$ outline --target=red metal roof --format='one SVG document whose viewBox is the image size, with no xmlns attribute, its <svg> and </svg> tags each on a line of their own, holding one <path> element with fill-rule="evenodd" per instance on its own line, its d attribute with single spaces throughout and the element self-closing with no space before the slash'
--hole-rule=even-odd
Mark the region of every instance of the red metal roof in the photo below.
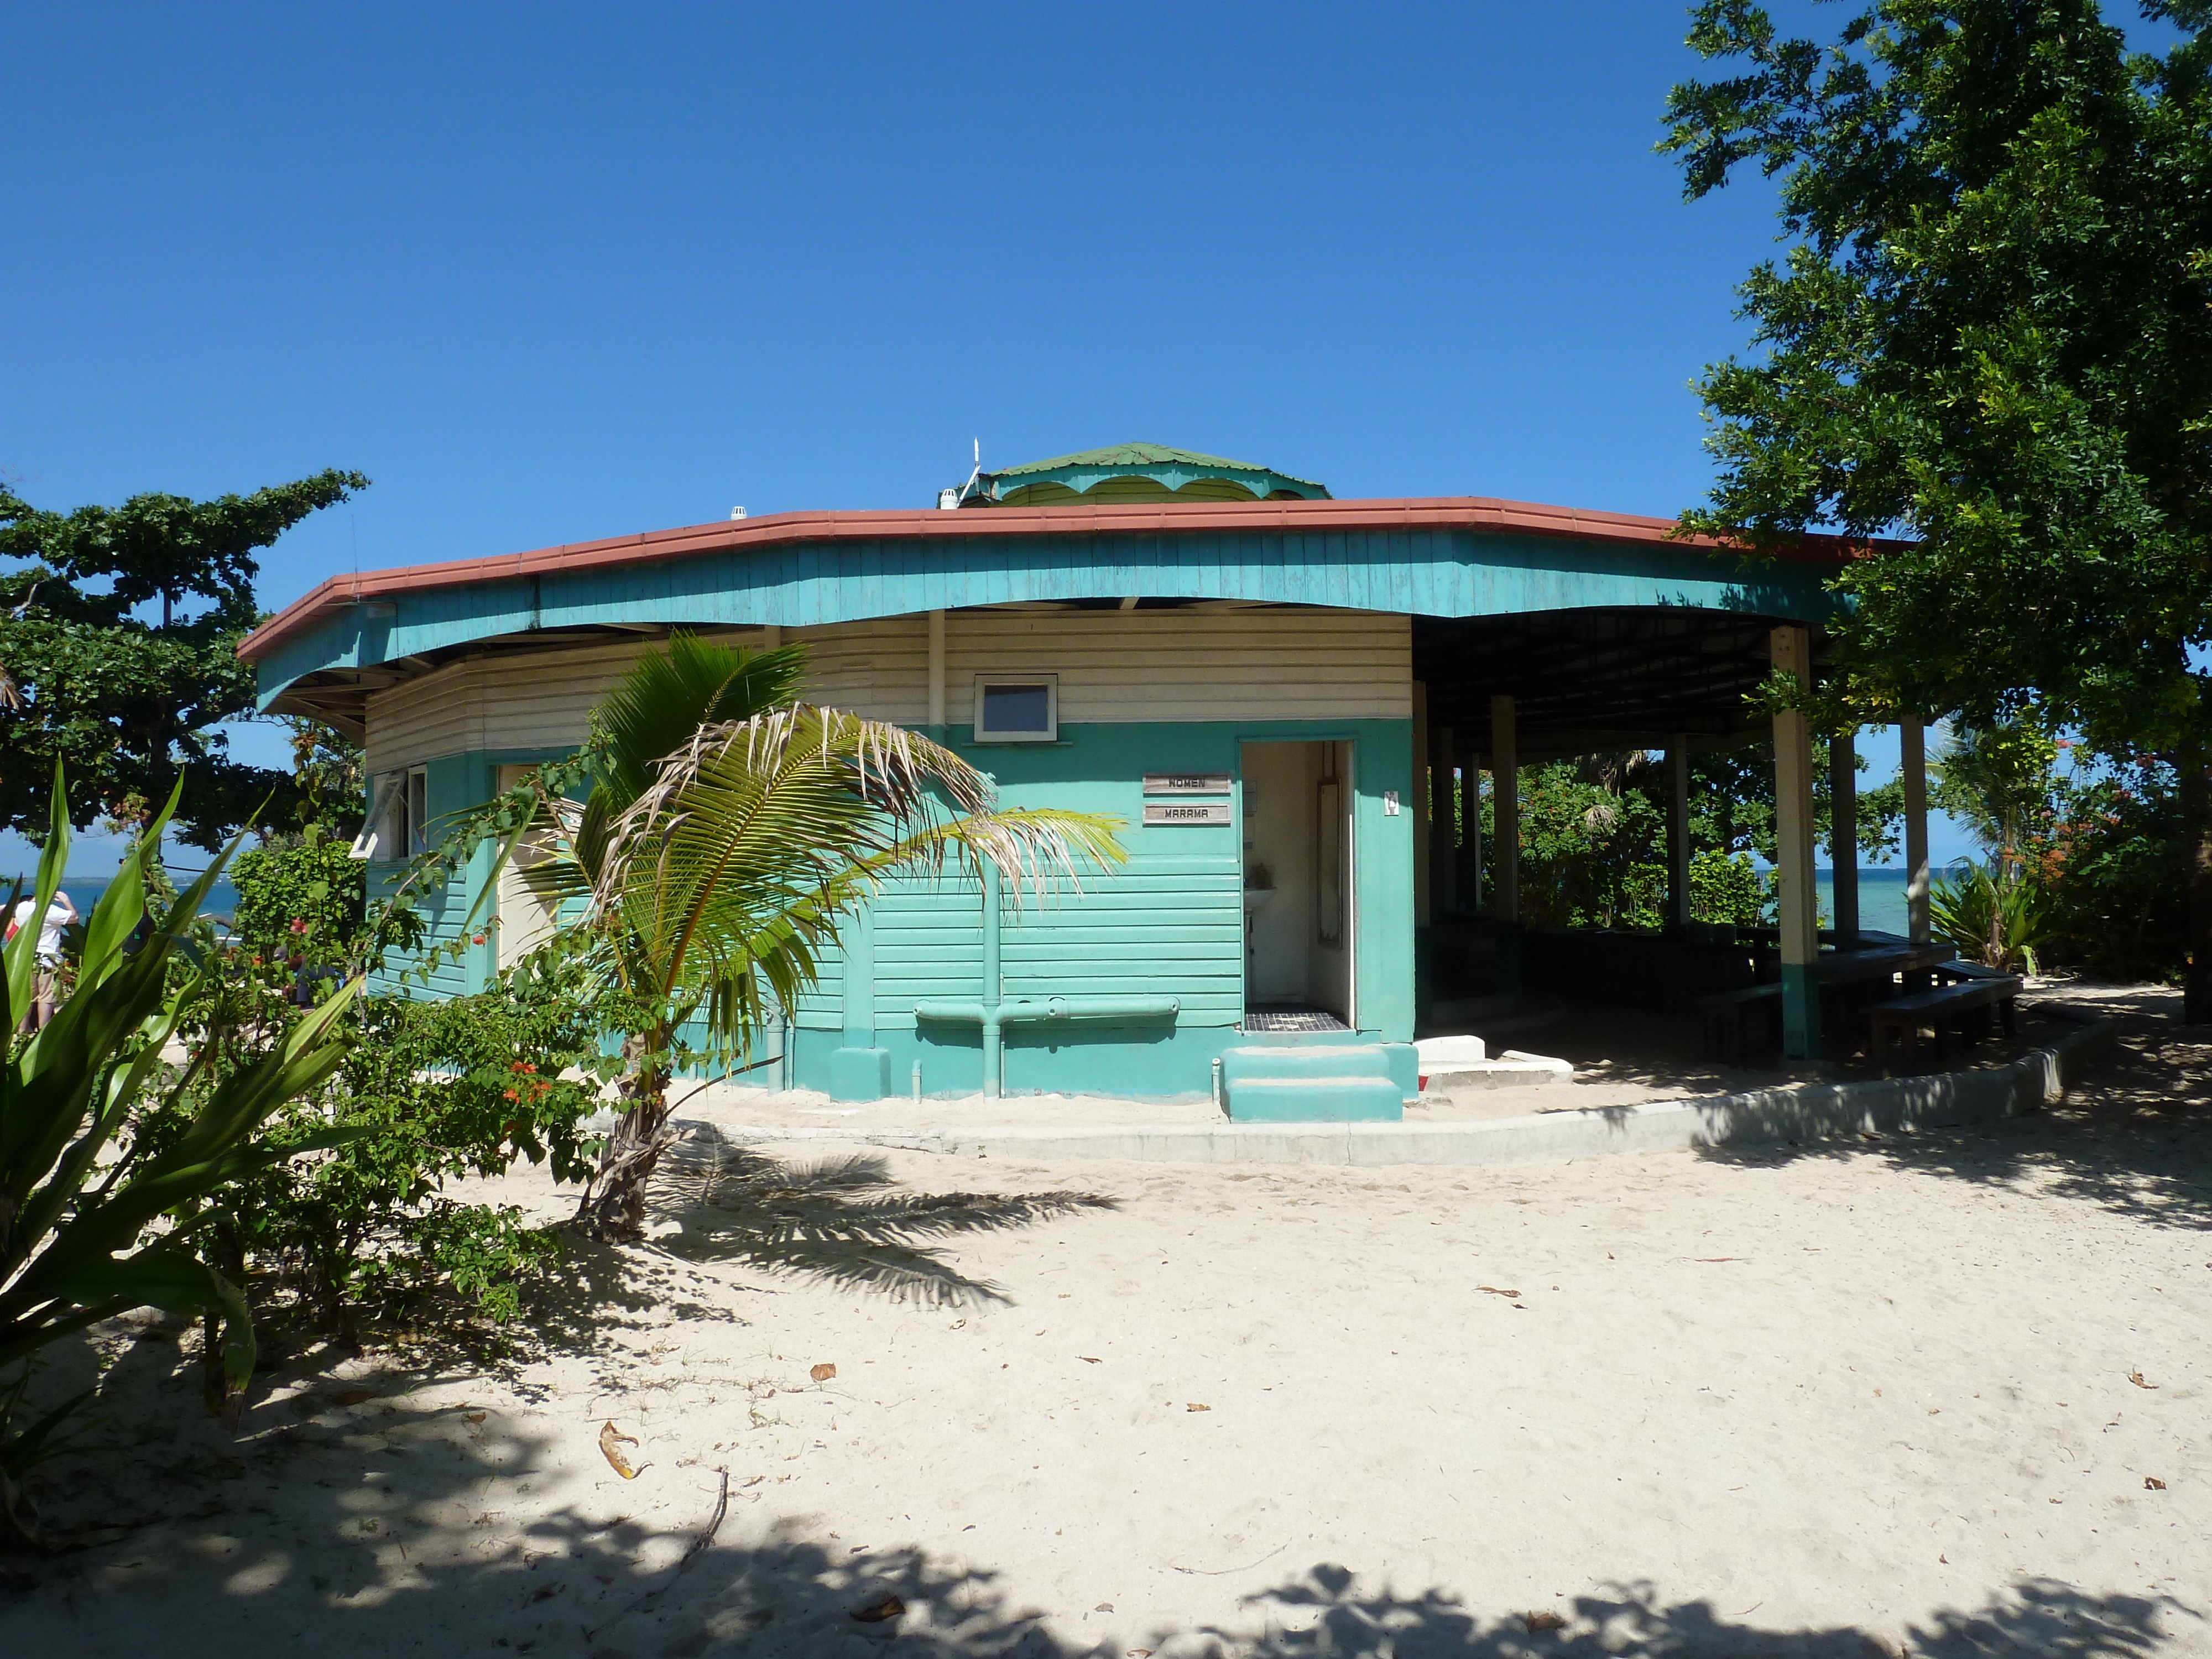
<svg viewBox="0 0 2212 1659">
<path fill-rule="evenodd" d="M 908 538 L 1273 530 L 1313 532 L 1437 528 L 1522 532 L 1631 545 L 1662 544 L 1727 550 L 1732 544 L 1710 537 L 1674 538 L 1674 520 L 1570 508 L 1481 497 L 1153 503 L 1085 502 L 1042 507 L 957 510 L 803 511 L 654 532 L 510 554 L 330 577 L 255 629 L 237 647 L 240 657 L 254 661 L 331 610 L 398 593 L 805 542 Z M 1838 565 L 1869 550 L 1869 544 L 1832 536 L 1809 536 L 1775 556 Z"/>
</svg>

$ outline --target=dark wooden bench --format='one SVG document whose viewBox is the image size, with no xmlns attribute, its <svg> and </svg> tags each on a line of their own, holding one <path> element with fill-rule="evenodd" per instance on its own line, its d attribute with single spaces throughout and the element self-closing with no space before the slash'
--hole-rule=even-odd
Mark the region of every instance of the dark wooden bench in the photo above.
<svg viewBox="0 0 2212 1659">
<path fill-rule="evenodd" d="M 2007 1036 L 2016 1031 L 2014 1000 L 2022 988 L 2021 979 L 2010 975 L 1978 975 L 1884 1002 L 1867 1009 L 1869 1057 L 1880 1062 L 1884 1075 L 1890 1074 L 1893 1042 L 1902 1050 L 1907 1070 L 1919 1070 L 1919 1035 L 1923 1028 L 1933 1031 L 1935 1058 L 1943 1058 L 1948 1030 L 1955 1027 L 1968 1042 L 1987 1035 L 1992 1012 L 2000 1017 Z"/>
<path fill-rule="evenodd" d="M 1756 1018 L 1765 1026 L 1765 1047 L 1779 1048 L 1783 987 L 1778 983 L 1764 983 L 1700 997 L 1698 1005 L 1705 1021 L 1705 1050 L 1707 1057 L 1729 1066 L 1743 1066 L 1749 1047 L 1750 1024 Z"/>
<path fill-rule="evenodd" d="M 1984 981 L 2015 977 L 2001 969 L 1962 959 L 1956 959 L 1938 963 L 1932 971 L 1940 978 L 1948 981 Z"/>
</svg>

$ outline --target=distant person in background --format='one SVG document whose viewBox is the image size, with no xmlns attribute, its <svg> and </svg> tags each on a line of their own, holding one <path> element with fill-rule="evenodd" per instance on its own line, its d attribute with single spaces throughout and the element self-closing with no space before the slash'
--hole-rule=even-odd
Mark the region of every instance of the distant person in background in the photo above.
<svg viewBox="0 0 2212 1659">
<path fill-rule="evenodd" d="M 23 1019 L 21 1030 L 41 1029 L 52 1020 L 58 1000 L 62 958 L 61 936 L 64 928 L 79 920 L 79 913 L 65 891 L 56 891 L 40 925 L 35 952 L 33 1006 Z M 7 929 L 9 939 L 30 923 L 36 896 L 19 901 Z"/>
</svg>

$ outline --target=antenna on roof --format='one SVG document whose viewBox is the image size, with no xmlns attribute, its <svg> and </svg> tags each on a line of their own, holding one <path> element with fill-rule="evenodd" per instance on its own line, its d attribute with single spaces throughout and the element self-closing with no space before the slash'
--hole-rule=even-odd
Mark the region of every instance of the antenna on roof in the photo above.
<svg viewBox="0 0 2212 1659">
<path fill-rule="evenodd" d="M 980 438 L 973 440 L 975 465 L 969 479 L 957 490 L 947 489 L 940 490 L 939 504 L 941 510 L 957 509 L 971 492 L 978 489 L 980 478 Z"/>
</svg>

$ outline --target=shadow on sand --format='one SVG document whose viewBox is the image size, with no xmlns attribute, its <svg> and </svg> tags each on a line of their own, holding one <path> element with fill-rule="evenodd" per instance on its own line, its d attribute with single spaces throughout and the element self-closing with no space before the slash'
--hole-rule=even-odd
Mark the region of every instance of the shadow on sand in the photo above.
<svg viewBox="0 0 2212 1659">
<path fill-rule="evenodd" d="M 0 1575 L 0 1620 L 27 1653 L 214 1655 L 261 1649 L 329 1658 L 409 1650 L 647 1659 L 852 1656 L 856 1659 L 1599 1659 L 1760 1656 L 1762 1659 L 1858 1659 L 1903 1652 L 1939 1659 L 2004 1655 L 2087 1659 L 2193 1652 L 2207 1631 L 2200 1613 L 2170 1598 L 2087 1595 L 2059 1583 L 2025 1579 L 1979 1607 L 1938 1610 L 1895 1634 L 1844 1625 L 1790 1629 L 1724 1617 L 1705 1600 L 1669 1601 L 1644 1583 L 1554 1601 L 1541 1610 L 1480 1608 L 1440 1589 L 1405 1595 L 1330 1562 L 1224 1602 L 1232 1617 L 1183 1629 L 1124 1599 L 1053 1628 L 993 1569 L 905 1547 L 856 1548 L 787 1528 L 749 1548 L 709 1541 L 715 1474 L 699 1470 L 702 1519 L 688 1553 L 636 1526 L 549 1511 L 505 1539 L 481 1535 L 469 1492 L 485 1462 L 524 1474 L 539 1450 L 526 1436 L 483 1436 L 459 1458 L 434 1456 L 436 1444 L 468 1439 L 465 1417 L 418 1421 L 414 1467 L 373 1486 L 318 1478 L 312 1452 L 287 1477 L 325 1500 L 319 1512 L 290 1506 L 281 1527 L 257 1520 L 251 1500 L 232 1507 L 219 1527 L 167 1527 L 121 1547 L 9 1565 Z M 658 1571 L 641 1571 L 639 1558 L 658 1541 Z M 234 1483 L 258 1491 L 259 1468 Z"/>
<path fill-rule="evenodd" d="M 1066 1189 L 1030 1194 L 921 1193 L 897 1185 L 881 1156 L 862 1152 L 800 1165 L 725 1143 L 710 1133 L 696 1133 L 665 1152 L 650 1196 L 654 1214 L 680 1223 L 683 1232 L 665 1242 L 672 1253 L 691 1260 L 738 1261 L 772 1273 L 797 1273 L 844 1286 L 931 1305 L 965 1305 L 1006 1299 L 1002 1286 L 964 1274 L 933 1242 L 1034 1224 L 1084 1210 L 1112 1209 L 1116 1199 Z"/>
<path fill-rule="evenodd" d="M 2179 1024 L 2176 994 L 2148 1011 L 2124 1005 L 2111 1010 L 2118 1027 L 2118 1047 L 2074 1085 L 2063 1104 L 2038 1113 L 1987 1125 L 1885 1137 L 1875 1143 L 1882 1156 L 1901 1169 L 1988 1184 L 2034 1186 L 2046 1196 L 2092 1203 L 2124 1217 L 2159 1226 L 2212 1231 L 2212 1028 Z M 1866 1156 L 1870 1142 L 1864 1140 L 1709 1150 L 1701 1155 L 1716 1162 L 1748 1164 Z"/>
</svg>

